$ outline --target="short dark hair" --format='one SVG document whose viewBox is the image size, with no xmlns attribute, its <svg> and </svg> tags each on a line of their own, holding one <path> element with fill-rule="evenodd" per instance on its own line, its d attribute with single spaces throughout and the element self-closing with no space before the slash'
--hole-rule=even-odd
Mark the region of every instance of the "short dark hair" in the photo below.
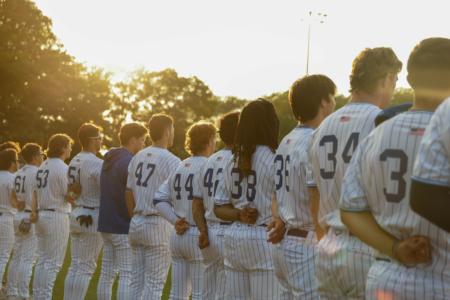
<svg viewBox="0 0 450 300">
<path fill-rule="evenodd" d="M 318 113 L 322 100 L 329 100 L 329 96 L 336 94 L 336 86 L 332 80 L 328 76 L 317 74 L 319 75 L 307 75 L 293 83 L 289 91 L 289 102 L 294 115 L 297 120 L 304 122 L 314 119 Z"/>
<path fill-rule="evenodd" d="M 26 163 L 30 163 L 33 159 L 36 156 L 41 154 L 42 153 L 42 149 L 41 146 L 35 143 L 29 143 L 25 144 L 20 153 L 20 154 L 25 161 Z"/>
<path fill-rule="evenodd" d="M 10 148 L 0 151 L 0 170 L 7 171 L 11 166 L 11 164 L 18 161 L 18 154 L 16 150 L 11 148 Z"/>
<path fill-rule="evenodd" d="M 355 92 L 360 91 L 368 93 L 374 92 L 379 80 L 384 78 L 389 74 L 398 74 L 402 68 L 402 63 L 391 48 L 383 47 L 379 47 L 377 48 L 365 48 L 354 60 L 352 66 L 352 71 L 350 77 L 350 92 Z"/>
<path fill-rule="evenodd" d="M 205 149 L 208 143 L 210 142 L 211 138 L 215 136 L 217 131 L 216 127 L 211 123 L 202 121 L 192 124 L 186 133 L 185 145 L 185 149 L 188 153 L 192 155 L 196 155 Z"/>
<path fill-rule="evenodd" d="M 421 88 L 428 89 L 446 90 L 450 88 L 450 39 L 444 38 L 435 38 L 423 39 L 419 44 L 415 46 L 410 55 L 408 60 L 407 67 L 408 74 L 407 77 L 409 83 L 413 89 Z"/>
<path fill-rule="evenodd" d="M 92 123 L 85 123 L 80 126 L 80 127 L 77 132 L 78 138 L 80 142 L 83 147 L 84 148 L 88 147 L 89 143 L 93 137 L 98 137 L 102 131 L 102 128 Z"/>
<path fill-rule="evenodd" d="M 47 150 L 46 150 L 48 158 L 56 158 L 61 156 L 64 152 L 64 148 L 68 147 L 69 145 L 74 143 L 74 142 L 71 137 L 66 134 L 58 133 L 60 134 L 55 134 L 51 136 L 48 142 Z"/>
<path fill-rule="evenodd" d="M 148 134 L 147 128 L 141 124 L 136 122 L 132 122 L 124 125 L 120 128 L 119 137 L 120 142 L 122 146 L 126 146 L 129 142 L 131 138 L 138 138 Z"/>
<path fill-rule="evenodd" d="M 233 144 L 239 119 L 240 113 L 239 111 L 233 111 L 225 114 L 219 119 L 219 135 L 221 139 L 225 144 L 225 145 L 229 146 Z"/>
<path fill-rule="evenodd" d="M 155 142 L 159 140 L 163 137 L 164 131 L 168 128 L 173 124 L 173 118 L 166 114 L 161 113 L 157 114 L 153 114 L 148 123 L 148 125 L 151 141 Z"/>
<path fill-rule="evenodd" d="M 8 149 L 13 149 L 18 153 L 21 151 L 19 143 L 12 141 L 7 141 L 1 144 L 0 145 L 0 151 Z"/>
</svg>

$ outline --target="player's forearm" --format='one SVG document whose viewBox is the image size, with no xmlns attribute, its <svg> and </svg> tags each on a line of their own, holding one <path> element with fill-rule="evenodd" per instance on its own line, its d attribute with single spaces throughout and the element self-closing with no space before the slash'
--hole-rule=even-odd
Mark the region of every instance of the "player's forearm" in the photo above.
<svg viewBox="0 0 450 300">
<path fill-rule="evenodd" d="M 275 218 L 279 218 L 278 205 L 277 200 L 275 194 L 272 198 L 271 205 L 272 216 L 275 220 Z"/>
<path fill-rule="evenodd" d="M 126 205 L 130 218 L 133 217 L 135 207 L 135 203 L 134 196 L 132 191 L 127 189 L 125 193 L 125 199 Z"/>
<path fill-rule="evenodd" d="M 14 190 L 11 195 L 11 197 L 10 201 L 11 205 L 15 208 L 18 208 L 19 206 L 19 202 L 17 198 L 17 196 Z"/>
<path fill-rule="evenodd" d="M 204 202 L 200 199 L 194 198 L 192 203 L 192 207 L 193 217 L 199 231 L 202 232 L 207 232 L 208 231 L 207 224 L 205 217 L 205 211 L 203 203 Z"/>
<path fill-rule="evenodd" d="M 230 222 L 239 221 L 240 219 L 240 215 L 241 211 L 239 209 L 235 208 L 230 204 L 225 204 L 227 205 L 215 205 L 214 208 L 214 212 L 217 217 L 225 221 L 232 221 Z"/>
<path fill-rule="evenodd" d="M 351 233 L 357 237 L 362 241 L 368 245 L 376 249 L 382 253 L 391 257 L 394 257 L 393 250 L 394 243 L 398 240 L 396 238 L 381 228 L 374 218 L 371 212 L 367 211 L 363 212 L 353 212 L 345 211 L 341 210 L 341 217 L 342 221 L 347 227 Z"/>
<path fill-rule="evenodd" d="M 315 227 L 316 236 L 319 241 L 323 236 L 325 234 L 325 230 L 321 227 L 319 221 L 319 216 L 318 218 L 319 213 L 320 195 L 318 189 L 315 187 L 311 187 L 307 190 L 309 191 L 310 201 L 310 208 L 312 216 L 313 223 Z"/>
<path fill-rule="evenodd" d="M 171 204 L 165 201 L 160 201 L 162 202 L 154 202 L 155 206 L 155 207 L 163 218 L 164 218 L 168 221 L 173 225 L 175 225 L 176 221 L 179 219 L 177 215 L 175 213 Z"/>
<path fill-rule="evenodd" d="M 450 219 L 447 214 L 450 210 L 450 189 L 449 187 L 433 185 L 413 180 L 410 193 L 411 197 L 410 202 L 411 208 L 417 213 L 428 220 L 444 230 L 450 233 Z"/>
<path fill-rule="evenodd" d="M 36 192 L 33 192 L 32 199 L 32 203 L 31 208 L 32 212 L 37 212 L 38 208 L 38 204 Z"/>
</svg>

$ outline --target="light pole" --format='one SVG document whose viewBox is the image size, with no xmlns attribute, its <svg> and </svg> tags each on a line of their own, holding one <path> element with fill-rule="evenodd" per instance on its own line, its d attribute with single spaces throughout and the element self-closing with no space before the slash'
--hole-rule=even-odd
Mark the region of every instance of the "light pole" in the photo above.
<svg viewBox="0 0 450 300">
<path fill-rule="evenodd" d="M 321 13 L 314 13 L 311 11 L 309 11 L 306 20 L 301 18 L 301 22 L 302 21 L 306 21 L 308 26 L 307 35 L 307 48 L 306 69 L 306 75 L 309 75 L 309 69 L 310 53 L 311 33 L 312 22 L 317 22 L 322 25 L 325 21 L 326 16 L 327 18 L 327 14 Z"/>
</svg>

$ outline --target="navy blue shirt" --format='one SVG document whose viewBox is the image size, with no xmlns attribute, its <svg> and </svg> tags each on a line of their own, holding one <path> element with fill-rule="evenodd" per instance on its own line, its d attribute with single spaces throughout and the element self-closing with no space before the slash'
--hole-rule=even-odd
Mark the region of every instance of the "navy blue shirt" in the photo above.
<svg viewBox="0 0 450 300">
<path fill-rule="evenodd" d="M 130 221 L 131 219 L 128 214 L 125 199 L 125 195 L 128 172 L 128 166 L 133 156 L 134 155 L 124 148 L 112 148 L 105 156 L 100 178 L 100 204 L 98 226 L 98 231 L 100 232 L 120 234 L 128 234 Z"/>
</svg>

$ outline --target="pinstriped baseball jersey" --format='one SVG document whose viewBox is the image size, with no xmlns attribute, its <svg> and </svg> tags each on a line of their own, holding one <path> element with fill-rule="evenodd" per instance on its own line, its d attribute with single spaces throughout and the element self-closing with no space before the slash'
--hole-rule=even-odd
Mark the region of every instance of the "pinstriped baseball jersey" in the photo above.
<svg viewBox="0 0 450 300">
<path fill-rule="evenodd" d="M 136 203 L 135 214 L 142 214 L 146 215 L 151 214 L 158 214 L 158 213 L 153 204 L 154 195 L 163 182 L 174 172 L 180 163 L 180 159 L 166 149 L 152 146 L 144 149 L 134 156 L 129 165 L 128 169 L 127 188 L 133 191 Z"/>
<path fill-rule="evenodd" d="M 192 211 L 192 202 L 194 195 L 199 193 L 198 181 L 194 178 L 199 175 L 203 166 L 207 161 L 208 158 L 203 156 L 194 156 L 186 159 L 181 162 L 176 170 L 160 187 L 155 196 L 155 201 L 166 201 L 172 204 L 176 215 L 181 218 L 185 218 L 189 224 L 195 226 Z"/>
<path fill-rule="evenodd" d="M 36 176 L 36 185 L 37 197 L 39 209 L 54 209 L 60 212 L 70 213 L 71 209 L 71 205 L 65 201 L 65 197 L 68 191 L 68 167 L 60 158 L 49 158 L 38 169 Z"/>
<path fill-rule="evenodd" d="M 14 189 L 14 178 L 15 178 L 14 174 L 9 172 L 10 171 L 0 171 L 0 212 L 5 213 L 9 213 L 13 214 L 17 211 L 12 207 L 11 201 L 12 193 Z"/>
<path fill-rule="evenodd" d="M 81 152 L 74 157 L 69 165 L 69 182 L 74 182 L 74 179 L 82 186 L 81 193 L 76 202 L 78 206 L 99 207 L 100 191 L 100 175 L 103 161 L 94 154 L 89 152 Z"/>
<path fill-rule="evenodd" d="M 252 158 L 252 172 L 245 178 L 237 167 L 237 163 L 231 158 L 225 169 L 224 182 L 217 190 L 215 197 L 215 203 L 219 205 L 230 204 L 239 209 L 250 206 L 256 208 L 259 214 L 255 225 L 261 225 L 266 224 L 270 221 L 271 215 L 271 201 L 275 193 L 274 172 L 274 161 L 275 155 L 269 147 L 265 146 L 257 146 Z"/>
<path fill-rule="evenodd" d="M 211 156 L 209 158 L 202 169 L 202 173 L 198 177 L 199 194 L 193 196 L 198 196 L 199 199 L 203 199 L 203 203 L 205 208 L 205 219 L 209 222 L 220 222 L 221 220 L 215 216 L 214 211 L 214 196 L 219 185 L 223 184 L 224 170 L 226 166 L 232 158 L 232 153 L 230 149 L 223 149 L 218 151 Z"/>
<path fill-rule="evenodd" d="M 274 176 L 279 214 L 288 228 L 301 228 L 307 230 L 314 230 L 313 222 L 310 210 L 310 204 L 308 190 L 308 186 L 315 186 L 309 162 L 308 155 L 309 144 L 313 131 L 312 127 L 298 126 L 287 135 L 283 139 L 278 148 L 275 158 L 275 168 L 276 172 Z"/>
<path fill-rule="evenodd" d="M 438 185 L 450 186 L 450 97 L 437 109 L 423 137 L 419 151 L 414 168 L 412 179 Z"/>
<path fill-rule="evenodd" d="M 386 122 L 376 129 L 372 133 L 359 147 L 349 167 L 343 183 L 343 190 L 340 205 L 341 209 L 351 211 L 371 211 L 380 226 L 385 230 L 400 239 L 406 238 L 415 235 L 424 235 L 430 238 L 433 251 L 432 255 L 433 261 L 430 266 L 418 266 L 420 267 L 450 275 L 450 260 L 448 260 L 450 251 L 450 236 L 411 210 L 409 200 L 412 170 L 422 137 L 432 116 L 432 112 L 416 111 L 411 111 L 402 114 Z"/>
<path fill-rule="evenodd" d="M 374 122 L 375 118 L 381 110 L 377 106 L 367 103 L 349 103 L 326 118 L 319 127 L 313 134 L 309 154 L 314 176 L 320 193 L 319 216 L 319 221 L 323 228 L 327 228 L 328 226 L 340 229 L 346 229 L 340 220 L 338 205 L 341 192 L 342 181 L 347 167 L 355 150 L 360 142 L 371 132 L 375 125 Z"/>
<path fill-rule="evenodd" d="M 30 210 L 32 205 L 33 196 L 36 186 L 36 175 L 38 170 L 37 166 L 27 164 L 16 172 L 14 182 L 14 189 L 19 200 L 25 202 L 25 209 Z"/>
</svg>

